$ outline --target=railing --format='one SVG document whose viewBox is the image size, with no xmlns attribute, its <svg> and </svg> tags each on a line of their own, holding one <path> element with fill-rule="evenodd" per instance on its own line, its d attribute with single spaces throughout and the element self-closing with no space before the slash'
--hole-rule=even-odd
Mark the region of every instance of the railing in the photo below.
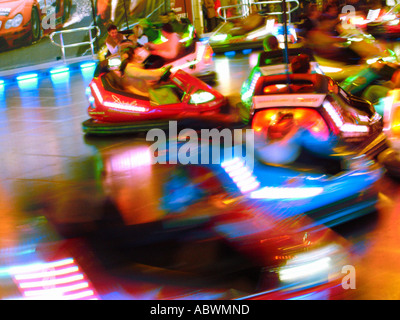
<svg viewBox="0 0 400 320">
<path fill-rule="evenodd" d="M 61 48 L 63 60 L 65 64 L 66 61 L 66 48 L 79 47 L 79 46 L 90 45 L 93 59 L 95 59 L 95 54 L 94 43 L 101 32 L 100 31 L 99 27 L 95 26 L 90 26 L 88 27 L 84 27 L 72 29 L 57 31 L 54 32 L 50 34 L 50 39 L 53 44 Z M 89 35 L 89 41 L 67 44 L 64 43 L 64 39 L 63 35 L 65 34 L 78 32 L 82 32 L 83 31 L 88 31 Z M 60 43 L 58 43 L 54 41 L 54 36 L 59 34 L 60 38 Z M 92 33 L 93 30 L 96 30 L 96 34 L 95 37 Z"/>
<path fill-rule="evenodd" d="M 279 0 L 271 0 L 267 1 L 254 2 L 250 3 L 250 2 L 234 5 L 225 6 L 218 8 L 217 12 L 220 18 L 226 21 L 245 17 L 252 13 L 252 6 L 255 5 L 259 7 L 270 4 L 283 4 L 283 1 Z M 286 0 L 286 3 L 294 2 L 296 5 L 285 12 L 289 15 L 289 22 L 290 20 L 290 14 L 299 8 L 300 4 L 298 0 Z M 240 12 L 240 14 L 235 16 L 227 17 L 227 11 L 232 8 L 236 8 L 236 12 Z M 273 12 L 267 12 L 263 14 L 270 15 L 281 15 L 285 13 L 282 11 L 277 11 Z"/>
</svg>

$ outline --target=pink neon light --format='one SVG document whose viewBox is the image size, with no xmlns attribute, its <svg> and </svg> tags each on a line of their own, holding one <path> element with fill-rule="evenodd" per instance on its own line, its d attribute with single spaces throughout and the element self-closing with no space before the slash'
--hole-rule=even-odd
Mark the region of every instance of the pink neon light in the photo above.
<svg viewBox="0 0 400 320">
<path fill-rule="evenodd" d="M 10 268 L 9 270 L 25 299 L 40 300 L 61 300 L 98 299 L 97 295 L 91 286 L 85 275 L 79 269 L 72 258 L 52 262 L 46 263 L 38 263 Z"/>
</svg>

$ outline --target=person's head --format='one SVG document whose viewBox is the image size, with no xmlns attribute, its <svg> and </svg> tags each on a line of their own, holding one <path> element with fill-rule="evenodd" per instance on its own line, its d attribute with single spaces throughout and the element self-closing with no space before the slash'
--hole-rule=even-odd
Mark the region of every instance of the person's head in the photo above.
<svg viewBox="0 0 400 320">
<path fill-rule="evenodd" d="M 326 31 L 330 31 L 334 30 L 337 23 L 336 19 L 332 19 L 330 16 L 322 14 L 319 19 L 319 28 L 322 30 Z"/>
<path fill-rule="evenodd" d="M 173 21 L 177 20 L 175 11 L 172 10 L 168 12 L 168 16 L 169 22 L 173 22 Z"/>
<path fill-rule="evenodd" d="M 269 35 L 264 39 L 263 44 L 263 46 L 265 51 L 271 51 L 280 49 L 279 47 L 279 43 L 277 38 L 273 35 Z"/>
<path fill-rule="evenodd" d="M 328 4 L 325 8 L 324 13 L 334 17 L 338 16 L 339 12 L 339 8 L 334 4 Z"/>
<path fill-rule="evenodd" d="M 291 64 L 292 73 L 309 73 L 311 68 L 309 56 L 305 54 L 300 54 L 292 59 Z"/>
<path fill-rule="evenodd" d="M 317 19 L 320 15 L 321 13 L 319 9 L 317 4 L 311 3 L 310 3 L 307 9 L 307 16 L 312 19 Z"/>
<path fill-rule="evenodd" d="M 120 70 L 123 74 L 125 69 L 129 62 L 130 63 L 142 64 L 147 57 L 147 51 L 141 46 L 130 46 L 121 50 L 121 58 L 122 62 L 120 68 Z"/>
<path fill-rule="evenodd" d="M 117 26 L 113 25 L 110 25 L 107 29 L 108 33 L 111 38 L 116 39 L 118 38 L 118 30 Z"/>
<path fill-rule="evenodd" d="M 161 32 L 163 36 L 167 37 L 171 34 L 174 33 L 173 27 L 168 23 L 167 23 L 163 25 L 161 29 Z"/>
<path fill-rule="evenodd" d="M 169 23 L 169 17 L 167 13 L 164 13 L 159 16 L 161 23 L 165 24 L 168 23 Z"/>
</svg>

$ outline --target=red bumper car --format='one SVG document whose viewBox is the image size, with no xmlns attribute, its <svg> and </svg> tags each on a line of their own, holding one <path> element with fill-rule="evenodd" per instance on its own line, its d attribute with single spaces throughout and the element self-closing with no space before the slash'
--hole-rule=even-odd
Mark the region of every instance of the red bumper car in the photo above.
<svg viewBox="0 0 400 320">
<path fill-rule="evenodd" d="M 227 99 L 220 93 L 199 79 L 179 69 L 165 81 L 161 81 L 152 88 L 151 98 L 137 95 L 127 92 L 121 87 L 115 73 L 111 72 L 105 73 L 93 79 L 87 91 L 89 103 L 88 113 L 91 118 L 82 124 L 84 133 L 102 135 L 127 133 L 145 131 L 155 128 L 168 128 L 170 121 L 177 121 L 179 125 L 192 126 L 204 128 L 209 126 L 216 127 L 233 123 L 237 117 L 227 112 Z"/>
</svg>

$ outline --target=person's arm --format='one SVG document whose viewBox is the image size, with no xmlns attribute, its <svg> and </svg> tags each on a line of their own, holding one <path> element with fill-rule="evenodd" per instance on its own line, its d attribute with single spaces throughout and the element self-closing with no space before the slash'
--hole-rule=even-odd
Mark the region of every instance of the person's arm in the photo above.
<svg viewBox="0 0 400 320">
<path fill-rule="evenodd" d="M 126 75 L 133 78 L 137 78 L 145 80 L 159 80 L 166 70 L 166 68 L 152 69 L 144 69 L 133 66 L 129 64 L 128 65 L 124 72 Z"/>
</svg>

